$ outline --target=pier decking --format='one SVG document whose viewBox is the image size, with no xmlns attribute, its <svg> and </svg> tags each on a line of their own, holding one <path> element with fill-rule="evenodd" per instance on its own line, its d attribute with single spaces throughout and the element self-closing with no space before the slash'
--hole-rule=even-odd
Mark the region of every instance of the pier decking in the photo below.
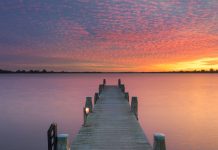
<svg viewBox="0 0 218 150">
<path fill-rule="evenodd" d="M 130 150 L 150 150 L 152 149 L 146 137 L 135 116 L 131 111 L 129 103 L 127 99 L 125 99 L 124 95 L 119 87 L 115 86 L 105 85 L 94 107 L 93 113 L 90 113 L 87 118 L 85 126 L 82 127 L 79 132 L 72 144 L 71 147 L 72 150 L 123 150 L 121 149 Z"/>
<path fill-rule="evenodd" d="M 120 78 L 118 81 L 118 85 L 106 85 L 106 80 L 104 79 L 102 84 L 99 85 L 99 92 L 94 94 L 94 107 L 92 101 L 92 97 L 86 97 L 86 101 L 85 106 L 83 109 L 84 120 L 83 124 L 75 138 L 70 147 L 67 134 L 57 134 L 57 126 L 55 123 L 51 125 L 48 131 L 48 150 L 112 150 L 166 150 L 165 141 L 165 136 L 158 133 L 154 134 L 154 144 L 152 148 L 138 121 L 138 101 L 137 97 L 132 97 L 130 106 L 129 101 L 129 93 L 125 92 L 125 85 L 121 83 Z"/>
</svg>

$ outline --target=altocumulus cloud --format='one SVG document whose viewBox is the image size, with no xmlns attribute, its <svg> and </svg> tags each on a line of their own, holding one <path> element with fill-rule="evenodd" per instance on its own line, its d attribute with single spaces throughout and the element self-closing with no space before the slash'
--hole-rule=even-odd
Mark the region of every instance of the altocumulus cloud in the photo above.
<svg viewBox="0 0 218 150">
<path fill-rule="evenodd" d="M 83 71 L 153 71 L 184 69 L 191 68 L 187 62 L 196 62 L 210 58 L 212 62 L 211 67 L 217 68 L 217 63 L 214 59 L 218 57 L 218 15 L 217 17 L 218 3 L 216 0 L 191 0 L 187 1 L 171 0 L 139 0 L 135 1 L 129 0 L 112 0 L 108 1 L 92 0 L 65 0 L 61 1 L 55 0 L 51 1 L 47 0 L 2 0 L 0 3 L 0 52 L 1 58 L 0 62 L 1 68 L 14 69 L 21 68 L 28 69 L 44 67 L 56 70 Z M 177 64 L 185 63 L 187 67 L 177 66 L 169 66 L 174 63 Z M 198 69 L 205 68 L 205 65 L 198 65 Z M 10 63 L 6 60 L 12 60 Z"/>
</svg>

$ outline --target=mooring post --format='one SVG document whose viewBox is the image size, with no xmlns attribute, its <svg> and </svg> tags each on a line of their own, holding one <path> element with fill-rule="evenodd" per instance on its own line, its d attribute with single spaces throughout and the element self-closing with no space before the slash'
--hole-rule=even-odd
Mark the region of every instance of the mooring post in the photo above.
<svg viewBox="0 0 218 150">
<path fill-rule="evenodd" d="M 83 110 L 83 126 L 86 126 L 87 118 L 88 114 L 90 113 L 90 109 L 88 107 L 84 107 Z"/>
<path fill-rule="evenodd" d="M 118 85 L 120 88 L 121 83 L 121 79 L 118 79 Z"/>
<path fill-rule="evenodd" d="M 95 93 L 94 98 L 94 104 L 96 104 L 96 103 L 99 98 L 99 97 L 98 93 Z"/>
<path fill-rule="evenodd" d="M 68 134 L 57 134 L 57 125 L 56 123 L 52 123 L 50 126 L 50 128 L 49 128 L 47 133 L 48 139 L 48 150 L 70 150 L 70 147 L 68 139 Z"/>
<path fill-rule="evenodd" d="M 127 99 L 129 103 L 129 94 L 128 92 L 127 92 L 125 92 L 125 99 Z"/>
<path fill-rule="evenodd" d="M 86 112 L 86 108 L 84 106 L 83 111 L 83 126 L 87 125 L 86 124 L 87 115 Z"/>
<path fill-rule="evenodd" d="M 57 150 L 70 150 L 70 146 L 68 138 L 70 136 L 67 134 L 58 134 L 57 139 Z"/>
<path fill-rule="evenodd" d="M 131 106 L 131 110 L 134 114 L 135 115 L 137 120 L 138 120 L 138 101 L 137 97 L 132 97 Z"/>
<path fill-rule="evenodd" d="M 107 85 L 106 84 L 106 79 L 103 79 L 103 86 Z"/>
<path fill-rule="evenodd" d="M 153 150 L 166 150 L 165 139 L 165 135 L 161 133 L 155 133 L 154 135 L 154 139 Z"/>
<path fill-rule="evenodd" d="M 124 93 L 125 93 L 125 86 L 126 85 L 122 84 L 120 86 L 121 91 Z"/>
<path fill-rule="evenodd" d="M 48 146 L 48 150 L 57 150 L 57 124 L 56 123 L 52 123 L 50 126 L 50 127 L 47 132 Z"/>
<path fill-rule="evenodd" d="M 86 97 L 86 101 L 85 106 L 87 109 L 88 107 L 91 113 L 93 110 L 92 97 Z"/>
<path fill-rule="evenodd" d="M 104 85 L 100 84 L 99 87 L 99 96 L 103 90 Z"/>
</svg>

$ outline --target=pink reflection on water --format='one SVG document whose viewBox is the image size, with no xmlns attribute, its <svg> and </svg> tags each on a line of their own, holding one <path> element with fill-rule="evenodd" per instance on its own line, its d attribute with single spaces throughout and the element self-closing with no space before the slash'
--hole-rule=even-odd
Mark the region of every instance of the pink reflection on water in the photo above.
<svg viewBox="0 0 218 150">
<path fill-rule="evenodd" d="M 129 91 L 139 97 L 139 119 L 144 130 L 149 138 L 150 142 L 153 142 L 153 133 L 158 132 L 162 132 L 166 134 L 167 142 L 167 146 L 170 150 L 174 149 L 181 150 L 186 149 L 186 150 L 209 149 L 216 149 L 217 144 L 215 144 L 218 137 L 218 122 L 217 118 L 218 110 L 217 108 L 218 104 L 218 95 L 216 92 L 218 88 L 216 84 L 218 81 L 218 76 L 214 75 L 178 74 L 174 75 L 170 74 L 164 75 L 148 75 L 137 79 L 141 82 L 136 83 L 133 81 L 127 81 L 129 85 L 128 86 Z"/>
<path fill-rule="evenodd" d="M 0 140 L 1 147 L 11 150 L 20 149 L 30 149 L 35 150 L 47 148 L 46 132 L 51 122 L 56 121 L 58 124 L 59 133 L 69 133 L 71 141 L 75 136 L 82 124 L 82 110 L 84 106 L 86 96 L 93 96 L 98 89 L 98 84 L 102 82 L 103 77 L 107 79 L 107 84 L 117 84 L 117 79 L 121 78 L 130 94 L 130 96 L 138 96 L 139 104 L 139 121 L 149 139 L 150 143 L 153 143 L 153 133 L 160 132 L 166 134 L 167 150 L 192 150 L 205 149 L 216 150 L 218 138 L 218 107 L 218 84 L 218 75 L 214 74 L 73 74 L 71 75 L 0 75 L 0 134 L 5 138 Z M 13 135 L 14 144 L 11 144 L 11 136 L 8 135 Z"/>
</svg>

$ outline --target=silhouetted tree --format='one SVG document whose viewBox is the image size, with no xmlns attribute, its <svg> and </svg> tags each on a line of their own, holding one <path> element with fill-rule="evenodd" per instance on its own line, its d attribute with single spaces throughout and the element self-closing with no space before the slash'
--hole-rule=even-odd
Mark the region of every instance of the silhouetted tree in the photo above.
<svg viewBox="0 0 218 150">
<path fill-rule="evenodd" d="M 29 73 L 34 73 L 34 71 L 33 70 L 29 70 Z"/>
<path fill-rule="evenodd" d="M 43 69 L 42 72 L 43 73 L 47 73 L 47 70 Z"/>
<path fill-rule="evenodd" d="M 210 72 L 214 72 L 214 69 L 212 68 L 211 67 Z"/>
</svg>

